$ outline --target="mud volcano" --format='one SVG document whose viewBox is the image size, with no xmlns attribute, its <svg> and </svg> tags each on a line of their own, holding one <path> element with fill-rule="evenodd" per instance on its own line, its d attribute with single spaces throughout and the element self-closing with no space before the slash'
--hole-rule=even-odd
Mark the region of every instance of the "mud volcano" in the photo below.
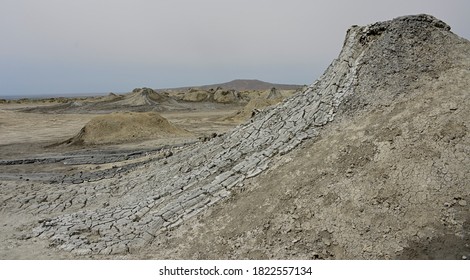
<svg viewBox="0 0 470 280">
<path fill-rule="evenodd" d="M 432 16 L 419 15 L 403 17 L 362 27 L 353 26 L 347 32 L 342 51 L 320 78 L 302 92 L 255 116 L 248 122 L 219 137 L 173 152 L 171 157 L 151 162 L 122 177 L 79 185 L 60 185 L 66 193 L 53 201 L 38 200 L 21 209 L 33 213 L 40 212 L 43 217 L 34 227 L 30 237 L 47 239 L 51 247 L 77 255 L 129 254 L 138 258 L 145 256 L 156 258 L 206 258 L 210 259 L 245 258 L 313 259 L 318 258 L 380 259 L 395 258 L 443 258 L 458 259 L 469 256 L 470 149 L 469 128 L 470 43 L 451 32 L 448 25 Z M 73 201 L 86 201 L 78 206 L 66 200 L 68 188 L 87 190 L 74 195 Z M 32 201 L 18 195 L 6 203 L 17 200 Z"/>
<path fill-rule="evenodd" d="M 133 141 L 139 141 L 154 138 L 189 135 L 189 132 L 175 126 L 167 120 L 155 112 L 138 113 L 134 112 L 126 112 L 124 113 L 114 113 L 96 117 L 89 121 L 80 131 L 77 135 L 65 142 L 66 144 L 75 145 L 97 145 L 121 143 Z"/>
</svg>

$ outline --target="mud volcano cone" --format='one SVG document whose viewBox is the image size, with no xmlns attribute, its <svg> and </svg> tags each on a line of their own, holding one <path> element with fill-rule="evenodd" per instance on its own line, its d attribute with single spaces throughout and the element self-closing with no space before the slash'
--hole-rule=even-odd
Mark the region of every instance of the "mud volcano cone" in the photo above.
<svg viewBox="0 0 470 280">
<path fill-rule="evenodd" d="M 142 113 L 128 112 L 126 113 L 114 113 L 96 117 L 89 121 L 80 131 L 76 136 L 66 141 L 67 144 L 76 145 L 99 145 L 144 140 L 152 138 L 175 137 L 180 136 L 189 135 L 190 133 L 173 125 L 167 120 L 155 112 L 148 112 Z"/>
<path fill-rule="evenodd" d="M 447 24 L 429 15 L 416 15 L 349 29 L 341 52 L 320 78 L 302 92 L 256 115 L 248 122 L 220 136 L 186 149 L 163 161 L 155 161 L 121 179 L 100 186 L 100 195 L 109 189 L 125 189 L 126 193 L 113 200 L 113 205 L 103 209 L 90 208 L 72 213 L 61 213 L 35 228 L 36 235 L 45 237 L 62 249 L 79 254 L 124 254 L 144 251 L 156 258 L 199 258 L 203 256 L 210 259 L 238 258 L 245 259 L 276 258 L 280 259 L 345 258 L 351 259 L 426 258 L 459 258 L 470 256 L 469 245 L 470 158 L 468 130 L 470 126 L 470 42 L 453 34 Z M 94 197 L 93 188 L 87 188 L 87 195 Z"/>
</svg>

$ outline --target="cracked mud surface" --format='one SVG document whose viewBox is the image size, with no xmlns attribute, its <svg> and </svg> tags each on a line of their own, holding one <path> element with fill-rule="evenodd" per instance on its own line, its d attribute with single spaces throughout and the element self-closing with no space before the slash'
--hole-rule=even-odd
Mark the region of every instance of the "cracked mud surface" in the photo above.
<svg viewBox="0 0 470 280">
<path fill-rule="evenodd" d="M 36 180 L 25 182 L 16 178 L 0 181 L 1 212 L 5 218 L 2 242 L 4 258 L 22 257 L 31 247 L 37 250 L 30 258 L 98 258 L 283 259 L 288 258 L 309 259 L 324 258 L 347 259 L 418 258 L 459 259 L 470 254 L 469 241 L 470 159 L 469 119 L 470 43 L 452 34 L 446 24 L 432 17 L 422 15 L 401 18 L 364 27 L 353 27 L 348 31 L 342 52 L 319 79 L 304 91 L 257 115 L 248 122 L 208 141 L 162 149 L 146 160 L 136 160 L 136 165 L 107 177 L 101 174 L 97 180 L 51 182 Z"/>
<path fill-rule="evenodd" d="M 436 96 L 436 92 L 423 90 L 390 106 L 363 113 L 353 119 L 344 119 L 322 129 L 318 140 L 308 140 L 292 153 L 274 159 L 274 166 L 258 178 L 248 181 L 229 201 L 212 209 L 197 219 L 159 237 L 146 252 L 148 258 L 213 259 L 458 259 L 469 255 L 470 179 L 468 174 L 470 138 L 467 129 L 461 128 L 469 123 L 467 96 L 460 93 L 463 88 L 456 87 L 452 92 Z M 457 110 L 449 110 L 449 102 L 459 101 Z M 458 75 L 452 71 L 444 78 L 452 80 Z M 449 126 L 450 121 L 459 122 L 462 126 Z"/>
</svg>

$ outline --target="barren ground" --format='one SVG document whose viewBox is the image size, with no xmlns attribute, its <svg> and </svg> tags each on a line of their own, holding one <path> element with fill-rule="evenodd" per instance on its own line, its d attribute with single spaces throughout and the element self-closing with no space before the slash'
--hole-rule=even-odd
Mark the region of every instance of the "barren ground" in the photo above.
<svg viewBox="0 0 470 280">
<path fill-rule="evenodd" d="M 193 103 L 145 89 L 139 89 L 127 96 L 110 96 L 93 104 L 71 102 L 53 107 L 19 108 L 38 104 L 0 105 L 0 259 L 64 259 L 80 258 L 103 259 L 392 259 L 470 259 L 470 102 L 470 42 L 450 32 L 450 26 L 430 15 L 416 15 L 349 29 L 341 53 L 317 81 L 275 106 L 256 112 L 243 124 L 238 116 L 250 115 L 250 110 L 240 112 L 242 102 L 248 101 L 235 91 L 218 90 L 214 92 L 189 91 L 188 99 L 202 99 Z M 74 135 L 97 114 L 119 111 L 132 105 L 133 112 L 157 111 L 175 125 L 193 133 L 189 136 L 158 137 L 139 142 L 92 146 L 60 144 Z M 221 104 L 227 100 L 239 105 Z"/>
<path fill-rule="evenodd" d="M 208 136 L 214 133 L 222 133 L 240 123 L 226 119 L 240 110 L 240 105 L 226 106 L 222 109 L 190 110 L 173 112 L 169 111 L 160 114 L 172 123 L 193 133 L 191 136 L 171 138 L 150 139 L 134 142 L 109 145 L 89 146 L 48 146 L 68 139 L 74 135 L 89 121 L 100 114 L 83 112 L 74 114 L 49 112 L 45 108 L 51 104 L 0 104 L 0 160 L 5 161 L 22 159 L 53 158 L 72 158 L 81 160 L 73 162 L 62 161 L 56 162 L 35 162 L 28 164 L 21 164 L 1 165 L 0 172 L 0 180 L 2 187 L 8 186 L 13 187 L 17 184 L 16 180 L 24 181 L 31 177 L 32 181 L 37 180 L 42 175 L 45 181 L 50 178 L 49 174 L 60 176 L 92 171 L 97 170 L 103 171 L 110 170 L 114 173 L 116 167 L 128 166 L 132 168 L 159 156 L 159 148 L 198 141 L 200 137 Z M 71 254 L 43 249 L 48 247 L 46 241 L 22 242 L 17 235 L 24 225 L 34 221 L 34 215 L 20 214 L 13 216 L 2 207 L 0 211 L 0 225 L 2 229 L 0 233 L 0 259 L 40 259 L 75 258 Z M 42 107 L 42 113 L 27 113 L 19 111 L 21 109 Z M 101 154 L 104 159 L 100 162 L 95 162 L 89 158 L 99 158 Z M 2 196 L 1 201 L 3 206 L 6 198 Z M 134 153 L 140 153 L 135 156 L 126 156 Z M 121 152 L 123 156 L 114 157 Z"/>
</svg>

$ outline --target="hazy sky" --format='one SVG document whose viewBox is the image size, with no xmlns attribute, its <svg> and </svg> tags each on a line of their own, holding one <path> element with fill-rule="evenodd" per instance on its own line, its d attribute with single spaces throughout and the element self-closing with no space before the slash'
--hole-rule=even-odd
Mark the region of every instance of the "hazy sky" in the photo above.
<svg viewBox="0 0 470 280">
<path fill-rule="evenodd" d="M 257 79 L 279 83 L 309 84 L 315 80 L 339 53 L 347 29 L 354 24 L 363 25 L 409 14 L 430 13 L 451 25 L 453 32 L 465 38 L 470 38 L 470 1 L 438 0 L 425 1 L 411 0 L 378 1 L 368 0 L 357 1 L 270 0 L 47 0 L 0 0 L 0 96 L 11 95 L 104 92 L 125 92 L 141 86 L 160 88 L 218 83 L 240 78 Z"/>
</svg>

